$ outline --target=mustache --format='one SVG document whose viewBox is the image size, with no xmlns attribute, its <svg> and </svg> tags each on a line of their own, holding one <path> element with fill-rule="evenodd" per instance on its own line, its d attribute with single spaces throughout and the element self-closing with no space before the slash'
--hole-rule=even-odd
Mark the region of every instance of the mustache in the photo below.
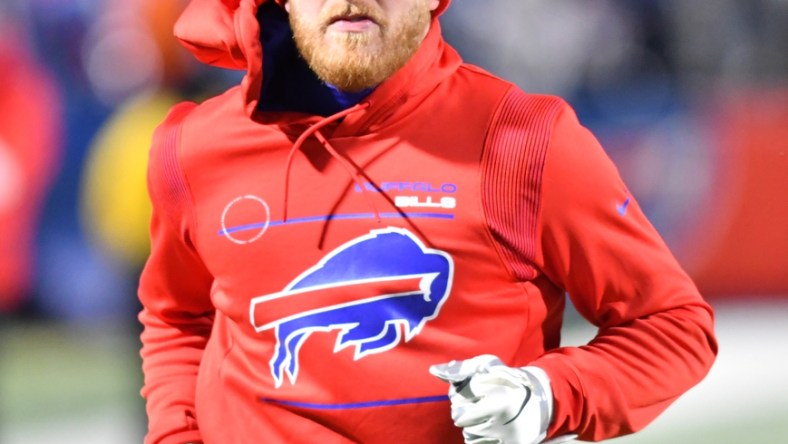
<svg viewBox="0 0 788 444">
<path fill-rule="evenodd" d="M 341 19 L 350 17 L 355 18 L 363 17 L 369 19 L 382 28 L 387 27 L 387 21 L 383 12 L 378 5 L 356 0 L 344 0 L 346 1 L 337 2 L 328 7 L 321 15 L 320 23 L 324 31 L 331 24 Z"/>
</svg>

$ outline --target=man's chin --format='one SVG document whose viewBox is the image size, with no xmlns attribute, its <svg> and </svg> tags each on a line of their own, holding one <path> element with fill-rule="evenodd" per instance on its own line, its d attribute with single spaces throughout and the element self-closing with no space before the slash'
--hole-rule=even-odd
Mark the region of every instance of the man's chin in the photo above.
<svg viewBox="0 0 788 444">
<path fill-rule="evenodd" d="M 355 32 L 351 33 L 337 32 L 330 32 L 326 34 L 324 50 L 331 51 L 335 54 L 350 57 L 375 57 L 376 54 L 380 54 L 382 47 L 382 43 L 376 33 L 370 32 Z"/>
<path fill-rule="evenodd" d="M 371 88 L 381 83 L 384 79 L 381 79 L 372 72 L 366 71 L 362 68 L 356 67 L 345 67 L 340 70 L 324 73 L 320 76 L 322 80 L 344 92 L 356 92 Z"/>
</svg>

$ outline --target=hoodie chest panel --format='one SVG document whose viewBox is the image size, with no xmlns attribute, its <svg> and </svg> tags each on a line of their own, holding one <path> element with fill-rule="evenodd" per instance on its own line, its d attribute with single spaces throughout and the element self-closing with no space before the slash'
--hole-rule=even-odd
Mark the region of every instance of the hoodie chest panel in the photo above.
<svg viewBox="0 0 788 444">
<path fill-rule="evenodd" d="M 487 120 L 480 119 L 437 134 L 427 127 L 393 128 L 389 134 L 383 133 L 354 138 L 340 138 L 329 141 L 335 148 L 359 167 L 362 172 L 358 183 L 338 160 L 328 155 L 314 139 L 310 139 L 295 156 L 290 172 L 290 191 L 285 203 L 286 160 L 291 141 L 282 136 L 247 137 L 247 142 L 207 149 L 191 174 L 198 229 L 197 247 L 205 263 L 216 278 L 217 290 L 213 300 L 217 308 L 239 323 L 251 325 L 249 302 L 252 298 L 284 291 L 342 246 L 375 232 L 402 230 L 424 249 L 438 250 L 451 256 L 455 270 L 461 270 L 470 282 L 511 281 L 490 240 L 480 201 L 480 160 Z M 476 292 L 474 283 L 453 288 L 455 293 Z M 364 260 L 372 269 L 377 258 L 371 256 Z M 337 276 L 336 280 L 353 280 L 352 276 Z M 489 286 L 481 294 L 492 293 Z M 386 274 L 386 270 L 371 273 Z"/>
<path fill-rule="evenodd" d="M 323 386 L 328 376 L 332 385 L 348 384 L 347 393 L 353 392 L 351 383 L 371 371 L 396 381 L 398 369 L 409 368 L 423 376 L 417 385 L 401 393 L 402 398 L 423 396 L 427 386 L 437 385 L 421 366 L 444 359 L 434 355 L 438 350 L 446 359 L 473 351 L 510 353 L 519 347 L 527 323 L 528 307 L 522 287 L 513 281 L 491 241 L 480 203 L 480 161 L 484 133 L 462 132 L 441 139 L 399 131 L 400 136 L 332 140 L 332 144 L 361 167 L 366 178 L 359 186 L 334 158 L 320 168 L 300 154 L 292 165 L 287 221 L 283 220 L 286 149 L 260 152 L 259 157 L 223 155 L 224 163 L 215 162 L 194 190 L 198 223 L 198 251 L 217 280 L 212 297 L 217 309 L 238 325 L 235 347 L 240 353 L 227 357 L 237 365 L 258 364 L 247 370 L 259 376 L 260 386 L 254 388 L 279 397 L 302 396 L 304 387 Z M 343 378 L 315 373 L 328 359 L 342 371 Z M 503 336 L 499 330 L 502 324 L 514 326 Z M 315 332 L 296 343 L 300 331 Z M 375 219 L 373 207 L 379 212 L 380 220 Z M 391 376 L 380 368 L 391 368 Z M 360 402 L 369 395 L 358 394 Z"/>
<path fill-rule="evenodd" d="M 530 328 L 528 290 L 515 280 L 499 256 L 482 211 L 480 163 L 489 116 L 480 115 L 456 125 L 453 116 L 421 126 L 426 119 L 414 119 L 411 126 L 354 138 L 329 138 L 330 143 L 364 172 L 359 186 L 344 167 L 311 139 L 295 157 L 290 172 L 287 221 L 283 216 L 287 154 L 293 142 L 280 133 L 214 134 L 212 145 L 195 151 L 184 162 L 194 201 L 197 251 L 216 280 L 211 297 L 226 330 L 215 335 L 233 335 L 232 353 L 223 353 L 223 367 L 236 369 L 223 384 L 224 388 L 265 398 L 341 404 L 382 399 L 413 399 L 445 392 L 445 385 L 427 373 L 428 364 L 487 352 L 506 357 L 519 352 Z M 371 374 L 376 374 L 382 386 L 359 391 L 357 384 Z M 403 373 L 417 375 L 408 385 L 397 384 Z M 231 375 L 249 375 L 236 380 Z"/>
</svg>

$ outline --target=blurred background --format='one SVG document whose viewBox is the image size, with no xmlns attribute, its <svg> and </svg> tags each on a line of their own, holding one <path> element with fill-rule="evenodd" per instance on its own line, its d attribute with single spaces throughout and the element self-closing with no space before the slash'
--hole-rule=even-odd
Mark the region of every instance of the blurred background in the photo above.
<svg viewBox="0 0 788 444">
<path fill-rule="evenodd" d="M 441 20 L 446 37 L 468 61 L 514 81 L 527 91 L 560 95 L 576 108 L 581 121 L 598 136 L 650 218 L 715 309 L 721 353 L 710 375 L 639 435 L 615 440 L 620 443 L 767 443 L 788 441 L 788 361 L 784 357 L 788 342 L 788 33 L 787 0 L 457 0 Z M 172 104 L 184 99 L 199 100 L 239 82 L 241 73 L 200 66 L 171 37 L 172 25 L 185 3 L 178 0 L 0 0 L 0 328 L 0 443 L 140 443 L 146 427 L 139 369 L 136 280 L 147 253 L 148 206 L 145 185 L 147 151 L 153 129 Z M 578 345 L 593 336 L 593 329 L 569 308 L 563 342 Z"/>
</svg>

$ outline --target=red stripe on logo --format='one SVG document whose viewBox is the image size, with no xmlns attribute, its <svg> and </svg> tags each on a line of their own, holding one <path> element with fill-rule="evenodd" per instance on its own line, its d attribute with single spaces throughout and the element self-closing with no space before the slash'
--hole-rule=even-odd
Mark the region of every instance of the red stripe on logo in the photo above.
<svg viewBox="0 0 788 444">
<path fill-rule="evenodd" d="M 420 285 L 427 275 L 416 275 L 414 276 L 401 276 L 385 279 L 379 279 L 372 281 L 347 282 L 337 285 L 326 287 L 312 287 L 281 292 L 259 297 L 252 299 L 250 313 L 253 325 L 258 331 L 272 328 L 289 318 L 303 315 L 311 311 L 328 309 L 383 297 L 389 297 L 420 292 Z"/>
</svg>

